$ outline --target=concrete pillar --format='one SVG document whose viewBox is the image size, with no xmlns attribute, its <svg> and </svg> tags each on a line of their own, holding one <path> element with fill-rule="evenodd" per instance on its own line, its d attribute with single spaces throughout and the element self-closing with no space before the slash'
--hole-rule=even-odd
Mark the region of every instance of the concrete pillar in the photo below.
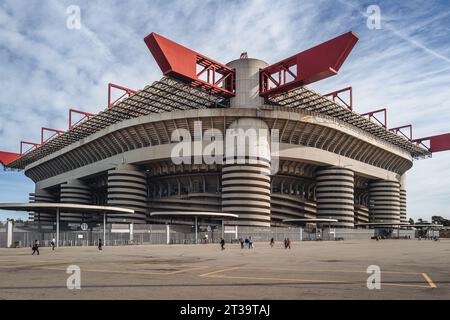
<svg viewBox="0 0 450 320">
<path fill-rule="evenodd" d="M 400 222 L 404 223 L 408 222 L 407 213 L 407 200 L 406 181 L 406 174 L 401 175 L 400 184 Z"/>
<path fill-rule="evenodd" d="M 339 221 L 328 224 L 333 227 L 348 228 L 354 228 L 354 174 L 352 170 L 345 168 L 332 166 L 321 168 L 316 172 L 316 184 L 317 218 L 336 219 Z"/>
<path fill-rule="evenodd" d="M 61 184 L 60 199 L 61 204 L 62 203 L 87 204 L 92 204 L 92 197 L 91 192 L 89 187 L 84 184 L 84 182 L 78 179 L 73 179 Z M 76 223 L 80 223 L 87 222 L 91 221 L 91 217 L 86 215 L 84 217 L 82 213 L 67 213 L 65 212 L 60 214 L 61 221 Z"/>
<path fill-rule="evenodd" d="M 166 224 L 166 243 L 169 244 L 170 244 L 170 225 L 168 224 Z"/>
<path fill-rule="evenodd" d="M 11 248 L 12 247 L 13 239 L 13 222 L 9 220 L 7 220 L 6 225 L 6 246 L 7 248 Z"/>
<path fill-rule="evenodd" d="M 108 171 L 108 205 L 136 210 L 134 214 L 112 214 L 108 215 L 109 222 L 124 223 L 122 222 L 146 224 L 147 202 L 147 182 L 145 172 L 142 172 L 135 166 L 125 164 L 117 167 L 116 169 Z"/>
<path fill-rule="evenodd" d="M 270 227 L 270 164 L 269 133 L 267 124 L 260 119 L 252 118 L 240 118 L 232 123 L 226 133 L 226 144 L 224 161 L 222 169 L 222 212 L 227 213 L 234 213 L 239 215 L 238 221 L 231 221 L 230 224 L 252 226 Z"/>
<path fill-rule="evenodd" d="M 371 222 L 382 223 L 400 223 L 400 183 L 396 181 L 377 180 L 379 181 L 374 181 L 369 184 L 369 210 Z"/>
<path fill-rule="evenodd" d="M 134 239 L 134 231 L 133 229 L 134 225 L 132 222 L 129 226 L 129 240 L 132 242 Z"/>
<path fill-rule="evenodd" d="M 269 65 L 261 60 L 249 58 L 251 59 L 240 59 L 229 62 L 227 66 L 236 69 L 235 88 L 235 96 L 231 98 L 230 103 L 231 108 L 257 108 L 264 104 L 264 99 L 259 94 L 259 70 Z"/>
<path fill-rule="evenodd" d="M 36 187 L 34 193 L 29 193 L 29 203 L 39 203 L 48 202 L 53 203 L 57 201 L 55 195 L 44 189 L 40 189 Z M 52 225 L 55 221 L 55 217 L 54 212 L 49 211 L 49 212 L 30 213 L 30 220 L 41 223 L 40 225 L 44 224 L 48 225 Z"/>
</svg>

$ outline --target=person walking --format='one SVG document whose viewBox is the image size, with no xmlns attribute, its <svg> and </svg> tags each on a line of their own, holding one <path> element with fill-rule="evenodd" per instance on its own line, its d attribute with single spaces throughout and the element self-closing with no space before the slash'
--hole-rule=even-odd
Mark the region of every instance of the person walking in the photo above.
<svg viewBox="0 0 450 320">
<path fill-rule="evenodd" d="M 51 242 L 52 250 L 55 250 L 56 241 L 54 237 Z"/>
<path fill-rule="evenodd" d="M 34 240 L 32 247 L 33 252 L 32 253 L 33 256 L 35 253 L 36 251 L 38 256 L 40 254 L 39 251 L 39 244 L 38 240 Z"/>
<path fill-rule="evenodd" d="M 225 250 L 225 241 L 222 237 L 220 242 L 221 248 L 221 250 Z"/>
<path fill-rule="evenodd" d="M 284 246 L 286 250 L 287 248 L 287 238 L 285 238 L 284 241 Z"/>
<path fill-rule="evenodd" d="M 272 237 L 270 241 L 270 245 L 273 249 L 274 243 L 274 238 Z"/>
<path fill-rule="evenodd" d="M 253 242 L 251 236 L 250 235 L 249 239 L 248 245 L 249 243 L 249 249 L 253 249 Z"/>
<path fill-rule="evenodd" d="M 100 237 L 98 244 L 98 249 L 101 250 L 102 250 L 103 242 L 102 244 L 102 240 Z"/>
<path fill-rule="evenodd" d="M 244 240 L 241 236 L 241 238 L 239 238 L 240 246 L 241 244 L 241 249 L 244 249 Z"/>
<path fill-rule="evenodd" d="M 287 248 L 291 249 L 291 242 L 289 238 L 287 238 Z"/>
<path fill-rule="evenodd" d="M 245 246 L 249 247 L 249 240 L 246 236 L 245 241 Z"/>
</svg>

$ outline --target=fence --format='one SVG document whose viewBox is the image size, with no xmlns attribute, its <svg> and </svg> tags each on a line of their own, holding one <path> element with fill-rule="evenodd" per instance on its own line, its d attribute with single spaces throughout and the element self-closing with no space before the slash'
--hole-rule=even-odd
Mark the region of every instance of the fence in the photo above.
<svg viewBox="0 0 450 320">
<path fill-rule="evenodd" d="M 100 238 L 106 245 L 115 246 L 120 245 L 143 244 L 168 244 L 192 244 L 196 243 L 195 232 L 192 226 L 169 225 L 169 235 L 166 225 L 135 225 L 131 239 L 129 233 L 114 232 L 107 228 L 106 236 L 103 240 L 103 231 L 100 227 L 87 231 L 60 231 L 60 246 L 96 246 Z M 258 227 L 243 227 L 239 226 L 236 233 L 226 229 L 223 235 L 227 243 L 251 237 L 254 242 L 269 242 L 272 237 L 276 241 L 282 241 L 286 238 L 295 241 L 334 240 L 370 239 L 378 232 L 373 229 L 334 229 L 325 228 L 319 232 L 298 227 L 285 228 L 281 227 L 262 228 Z M 49 246 L 52 239 L 57 237 L 54 230 L 47 230 L 40 232 L 36 230 L 26 230 L 14 227 L 13 234 L 13 246 L 23 247 L 30 246 L 34 239 L 38 239 L 42 246 Z M 197 242 L 219 243 L 222 236 L 222 231 L 219 225 L 207 230 L 203 227 L 197 234 Z M 400 230 L 400 237 L 412 238 L 417 237 L 416 230 Z M 6 233 L 5 229 L 0 229 L 0 247 L 6 247 Z M 389 236 L 393 238 L 397 237 L 397 230 L 393 230 Z"/>
</svg>

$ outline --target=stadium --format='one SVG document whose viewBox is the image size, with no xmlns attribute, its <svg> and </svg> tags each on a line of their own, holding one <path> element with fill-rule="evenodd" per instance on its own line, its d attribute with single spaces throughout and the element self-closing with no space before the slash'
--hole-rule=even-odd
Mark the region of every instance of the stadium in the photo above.
<svg viewBox="0 0 450 320">
<path fill-rule="evenodd" d="M 331 228 L 349 229 L 366 228 L 378 225 L 395 227 L 408 224 L 406 175 L 414 160 L 428 158 L 434 153 L 450 149 L 450 134 L 413 139 L 411 125 L 388 129 L 386 108 L 360 115 L 353 108 L 351 87 L 325 94 L 315 92 L 305 86 L 336 74 L 358 41 L 358 36 L 349 32 L 273 64 L 241 54 L 239 59 L 222 64 L 152 32 L 144 41 L 163 72 L 162 78 L 139 91 L 110 83 L 108 105 L 96 115 L 71 108 L 68 131 L 42 128 L 41 142 L 37 143 L 22 141 L 20 153 L 0 152 L 0 159 L 6 168 L 22 170 L 35 184 L 35 192 L 30 195 L 30 202 L 104 206 L 133 209 L 133 213 L 122 211 L 107 213 L 106 222 L 112 224 L 159 224 L 192 225 L 194 216 L 225 217 L 224 226 L 254 228 L 286 227 L 302 223 L 325 224 Z M 102 221 L 102 215 L 65 210 L 59 216 L 61 227 L 83 223 L 91 225 Z M 56 217 L 52 211 L 33 209 L 29 217 L 40 225 L 54 225 Z M 228 146 L 228 141 L 241 141 L 235 154 Z M 173 155 L 183 148 L 182 161 L 175 161 Z M 205 161 L 206 152 L 218 161 Z M 254 154 L 250 151 L 256 143 L 258 152 Z M 114 93 L 120 92 L 121 96 L 113 98 Z"/>
</svg>

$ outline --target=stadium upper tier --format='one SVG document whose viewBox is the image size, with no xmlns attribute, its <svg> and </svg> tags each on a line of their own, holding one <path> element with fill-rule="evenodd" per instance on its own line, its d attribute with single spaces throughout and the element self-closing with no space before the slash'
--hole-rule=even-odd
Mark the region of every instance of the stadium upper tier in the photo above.
<svg viewBox="0 0 450 320">
<path fill-rule="evenodd" d="M 180 110 L 219 108 L 228 108 L 230 104 L 230 99 L 211 94 L 202 89 L 194 88 L 184 83 L 174 79 L 164 77 L 152 84 L 124 99 L 113 106 L 104 110 L 64 133 L 57 136 L 41 146 L 26 153 L 8 165 L 9 168 L 24 169 L 29 165 L 44 158 L 107 127 L 125 120 L 155 113 L 162 113 Z M 294 111 L 299 110 L 306 111 L 323 116 L 335 118 L 345 122 L 372 135 L 377 138 L 396 146 L 406 151 L 415 159 L 430 156 L 430 152 L 425 148 L 409 141 L 403 137 L 390 131 L 359 114 L 306 87 L 301 87 L 282 94 L 277 95 L 266 99 L 262 109 L 268 110 L 273 109 L 281 111 Z"/>
</svg>

